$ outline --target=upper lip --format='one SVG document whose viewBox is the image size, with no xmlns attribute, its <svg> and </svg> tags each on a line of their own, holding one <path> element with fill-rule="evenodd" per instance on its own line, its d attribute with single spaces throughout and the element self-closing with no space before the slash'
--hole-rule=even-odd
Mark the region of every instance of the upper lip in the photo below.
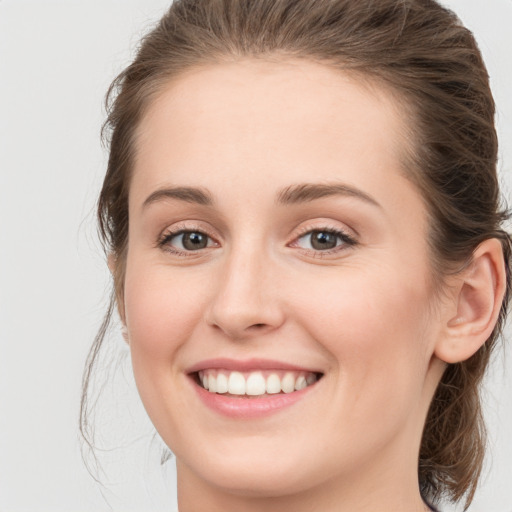
<svg viewBox="0 0 512 512">
<path fill-rule="evenodd" d="M 233 371 L 247 372 L 254 370 L 279 370 L 302 371 L 316 373 L 322 373 L 321 371 L 292 364 L 276 360 L 255 358 L 243 360 L 238 360 L 227 358 L 216 358 L 201 361 L 186 369 L 186 373 L 194 373 L 202 370 L 211 369 L 223 369 Z"/>
</svg>

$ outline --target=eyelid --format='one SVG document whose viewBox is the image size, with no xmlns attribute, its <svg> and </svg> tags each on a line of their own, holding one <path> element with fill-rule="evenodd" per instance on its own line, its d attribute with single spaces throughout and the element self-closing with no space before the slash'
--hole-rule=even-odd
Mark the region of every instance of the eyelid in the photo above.
<svg viewBox="0 0 512 512">
<path fill-rule="evenodd" d="M 325 221 L 322 223 L 318 222 L 306 225 L 300 228 L 298 232 L 294 234 L 293 240 L 287 244 L 290 247 L 296 247 L 306 253 L 313 254 L 317 257 L 327 256 L 346 251 L 348 249 L 355 246 L 359 243 L 357 237 L 349 233 L 349 230 L 341 227 L 342 226 L 335 226 Z M 344 243 L 331 249 L 321 250 L 309 249 L 301 248 L 296 245 L 299 239 L 313 232 L 326 232 L 338 235 Z"/>
<path fill-rule="evenodd" d="M 342 227 L 326 220 L 319 219 L 302 226 L 294 233 L 293 239 L 286 244 L 286 246 L 296 248 L 304 253 L 313 254 L 317 257 L 326 256 L 345 251 L 351 247 L 355 246 L 359 243 L 357 235 L 352 234 L 353 230 Z M 211 229 L 196 221 L 183 221 L 171 225 L 164 229 L 158 237 L 155 246 L 172 254 L 180 256 L 197 256 L 209 249 L 221 246 L 217 236 L 213 234 Z M 298 246 L 298 240 L 307 235 L 314 232 L 321 232 L 323 231 L 337 235 L 343 243 L 331 249 L 309 249 Z M 174 237 L 186 232 L 197 232 L 205 235 L 212 241 L 214 245 L 195 250 L 183 250 L 175 248 L 168 244 L 169 240 Z"/>
<path fill-rule="evenodd" d="M 299 229 L 294 234 L 294 239 L 298 238 L 313 231 L 325 231 L 334 233 L 338 233 L 349 239 L 353 240 L 355 242 L 358 238 L 358 234 L 353 230 L 335 223 L 332 221 L 325 219 L 320 219 L 313 221 L 309 222 L 299 227 Z"/>
<path fill-rule="evenodd" d="M 162 249 L 173 254 L 191 256 L 197 255 L 212 247 L 195 250 L 197 251 L 191 250 L 184 251 L 177 248 L 171 248 L 167 243 L 170 239 L 181 234 L 189 232 L 195 232 L 200 233 L 208 237 L 215 245 L 220 246 L 216 236 L 212 234 L 211 230 L 202 225 L 196 223 L 192 224 L 185 222 L 179 222 L 164 229 L 159 235 L 156 241 L 155 247 Z"/>
</svg>

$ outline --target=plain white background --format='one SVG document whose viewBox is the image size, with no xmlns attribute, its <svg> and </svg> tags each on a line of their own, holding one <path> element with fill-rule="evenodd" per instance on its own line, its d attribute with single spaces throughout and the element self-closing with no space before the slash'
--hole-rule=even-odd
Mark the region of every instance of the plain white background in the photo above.
<svg viewBox="0 0 512 512">
<path fill-rule="evenodd" d="M 168 5 L 168 0 L 0 0 L 0 512 L 171 511 L 175 506 L 174 462 L 159 466 L 161 443 L 154 435 L 136 394 L 125 346 L 117 329 L 108 338 L 112 359 L 120 361 L 110 371 L 98 408 L 99 457 L 104 473 L 98 472 L 103 485 L 98 485 L 88 473 L 81 458 L 78 431 L 78 417 L 82 370 L 88 348 L 100 323 L 108 299 L 109 277 L 95 232 L 94 206 L 107 160 L 98 136 L 104 116 L 103 97 L 111 80 L 126 65 L 138 41 Z M 498 123 L 501 148 L 500 169 L 507 199 L 512 189 L 512 74 L 510 59 L 512 48 L 512 0 L 448 0 L 443 3 L 453 8 L 475 33 L 487 62 L 498 107 Z M 512 363 L 501 350 L 486 384 L 486 413 L 490 429 L 490 451 L 484 481 L 470 512 L 512 512 Z"/>
</svg>

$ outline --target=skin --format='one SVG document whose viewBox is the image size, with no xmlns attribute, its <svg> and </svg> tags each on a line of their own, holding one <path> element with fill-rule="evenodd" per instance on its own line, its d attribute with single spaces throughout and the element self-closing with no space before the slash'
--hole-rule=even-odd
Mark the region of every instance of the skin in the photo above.
<svg viewBox="0 0 512 512">
<path fill-rule="evenodd" d="M 442 300 L 433 287 L 427 244 L 427 218 L 423 200 L 400 166 L 407 125 L 391 94 L 311 61 L 244 60 L 191 70 L 168 85 L 150 107 L 138 129 L 137 152 L 129 199 L 129 240 L 121 315 L 127 325 L 135 378 L 144 406 L 160 435 L 177 457 L 179 512 L 216 511 L 422 511 L 426 508 L 419 494 L 417 476 L 418 451 L 427 409 L 446 364 L 435 354 L 438 349 L 460 360 L 446 325 L 462 331 L 464 321 L 456 321 L 462 284 Z M 202 360 L 216 357 L 273 359 L 320 371 L 325 375 L 304 398 L 292 406 L 266 418 L 237 420 L 219 415 L 202 405 L 185 370 Z M 355 195 L 337 194 L 294 204 L 281 204 L 275 200 L 286 187 L 301 184 L 339 184 L 359 190 L 376 204 Z M 198 187 L 212 195 L 212 206 L 176 198 L 162 198 L 144 206 L 146 199 L 156 191 L 171 187 Z M 335 250 L 328 252 L 311 248 L 308 231 L 340 230 L 357 241 L 353 246 L 339 239 Z M 205 249 L 186 252 L 178 235 L 162 246 L 157 243 L 169 232 L 185 230 L 205 233 L 211 240 Z"/>
</svg>

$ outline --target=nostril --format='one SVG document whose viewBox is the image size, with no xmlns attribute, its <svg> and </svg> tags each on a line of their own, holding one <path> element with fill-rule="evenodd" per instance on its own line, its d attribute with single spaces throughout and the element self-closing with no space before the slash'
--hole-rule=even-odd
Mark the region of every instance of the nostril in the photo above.
<svg viewBox="0 0 512 512">
<path fill-rule="evenodd" d="M 262 330 L 267 327 L 267 324 L 263 323 L 258 323 L 251 325 L 248 329 L 253 331 L 255 330 L 259 331 Z"/>
<path fill-rule="evenodd" d="M 248 326 L 245 330 L 246 333 L 250 333 L 254 334 L 258 333 L 259 334 L 263 333 L 269 327 L 268 324 L 264 323 L 256 323 Z"/>
</svg>

